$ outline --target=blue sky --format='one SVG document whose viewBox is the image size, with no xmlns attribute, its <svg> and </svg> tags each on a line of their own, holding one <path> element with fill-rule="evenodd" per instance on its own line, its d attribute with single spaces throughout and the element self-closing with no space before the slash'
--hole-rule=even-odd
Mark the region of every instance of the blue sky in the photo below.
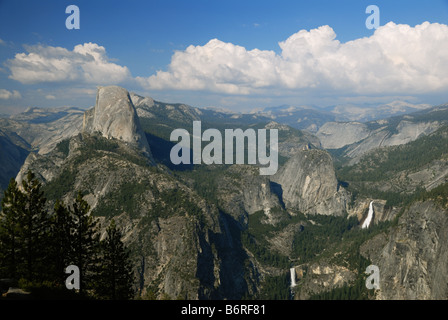
<svg viewBox="0 0 448 320">
<path fill-rule="evenodd" d="M 44 0 L 40 1 L 0 0 L 0 112 L 17 112 L 28 106 L 53 107 L 66 105 L 88 107 L 94 103 L 96 85 L 117 84 L 135 92 L 168 102 L 183 102 L 195 106 L 218 106 L 240 111 L 284 104 L 298 105 L 305 104 L 324 106 L 342 103 L 385 102 L 397 99 L 434 104 L 448 102 L 448 97 L 443 74 L 448 74 L 448 63 L 442 56 L 448 21 L 448 0 L 424 1 L 280 1 L 187 0 L 179 1 L 80 1 Z M 365 11 L 369 4 L 377 5 L 380 10 L 380 28 L 376 37 L 364 24 L 368 16 Z M 80 30 L 67 30 L 65 8 L 73 3 L 80 8 Z M 409 38 L 409 51 L 417 52 L 419 60 L 403 51 L 407 42 L 399 42 Z M 433 60 L 424 49 L 441 54 Z M 371 60 L 372 72 L 364 60 Z M 92 52 L 96 52 L 94 61 L 89 62 Z M 419 28 L 426 21 L 431 25 Z M 422 86 L 415 82 L 417 78 L 421 79 Z M 406 24 L 410 29 L 398 28 Z M 368 52 L 379 52 L 375 57 Z"/>
</svg>

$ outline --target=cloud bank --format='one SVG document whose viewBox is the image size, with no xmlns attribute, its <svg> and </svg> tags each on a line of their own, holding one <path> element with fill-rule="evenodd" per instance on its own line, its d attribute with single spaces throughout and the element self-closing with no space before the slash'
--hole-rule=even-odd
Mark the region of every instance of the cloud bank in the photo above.
<svg viewBox="0 0 448 320">
<path fill-rule="evenodd" d="M 278 51 L 253 49 L 249 50 L 241 46 L 213 39 L 204 45 L 190 46 L 186 50 L 174 52 L 166 70 L 160 70 L 146 77 L 133 77 L 127 67 L 112 62 L 108 57 L 105 48 L 95 43 L 80 44 L 69 50 L 65 48 L 39 45 L 25 46 L 26 52 L 18 53 L 4 64 L 10 71 L 9 77 L 23 84 L 50 83 L 62 83 L 71 88 L 73 84 L 83 88 L 99 85 L 119 84 L 141 88 L 146 92 L 163 91 L 171 92 L 188 90 L 209 93 L 215 98 L 219 95 L 239 99 L 269 97 L 275 99 L 283 97 L 357 97 L 419 95 L 445 93 L 448 88 L 448 25 L 426 22 L 414 27 L 391 22 L 379 28 L 370 36 L 343 43 L 337 40 L 337 35 L 329 25 L 310 30 L 302 30 L 279 42 Z M 11 99 L 14 94 L 2 90 L 0 94 L 0 99 Z M 48 92 L 47 100 L 54 97 L 53 92 Z"/>
<path fill-rule="evenodd" d="M 128 68 L 110 62 L 106 54 L 105 48 L 94 43 L 86 43 L 75 46 L 72 51 L 60 47 L 44 46 L 40 45 L 32 46 L 26 46 L 27 53 L 17 53 L 14 58 L 7 61 L 6 65 L 11 71 L 9 78 L 16 80 L 24 84 L 30 84 L 46 82 L 80 82 L 90 84 L 117 84 L 126 80 L 131 76 Z"/>
<path fill-rule="evenodd" d="M 279 43 L 280 53 L 264 50 L 247 50 L 243 47 L 213 39 L 203 46 L 190 46 L 184 51 L 178 51 L 173 55 L 167 71 L 159 71 L 150 77 L 137 79 L 142 86 L 151 90 L 202 90 L 228 94 L 247 95 L 264 92 L 289 93 L 299 94 L 305 92 L 352 94 L 400 94 L 404 93 L 421 94 L 436 92 L 448 89 L 448 25 L 427 22 L 413 27 L 406 25 L 399 25 L 391 22 L 375 30 L 373 35 L 344 43 L 339 42 L 333 29 L 327 25 L 308 31 L 302 30 Z"/>
<path fill-rule="evenodd" d="M 15 90 L 10 91 L 5 89 L 0 89 L 0 99 L 6 100 L 13 99 L 20 99 L 21 97 L 21 95 L 19 91 Z"/>
</svg>

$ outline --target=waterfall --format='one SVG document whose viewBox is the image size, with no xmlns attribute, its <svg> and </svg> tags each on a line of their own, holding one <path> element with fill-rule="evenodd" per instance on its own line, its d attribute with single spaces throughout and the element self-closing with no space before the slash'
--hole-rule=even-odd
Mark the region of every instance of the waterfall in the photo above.
<svg viewBox="0 0 448 320">
<path fill-rule="evenodd" d="M 290 268 L 291 284 L 291 288 L 296 286 L 296 281 L 295 268 L 293 267 L 294 268 Z"/>
<path fill-rule="evenodd" d="M 363 223 L 362 225 L 362 229 L 367 228 L 368 228 L 370 224 L 373 217 L 374 210 L 373 209 L 373 201 L 371 201 L 369 207 L 369 211 L 366 219 Z"/>
</svg>

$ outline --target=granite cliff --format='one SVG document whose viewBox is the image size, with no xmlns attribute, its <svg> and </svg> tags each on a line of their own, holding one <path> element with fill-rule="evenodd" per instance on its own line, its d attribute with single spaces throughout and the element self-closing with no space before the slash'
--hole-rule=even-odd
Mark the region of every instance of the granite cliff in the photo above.
<svg viewBox="0 0 448 320">
<path fill-rule="evenodd" d="M 96 106 L 85 113 L 83 129 L 80 133 L 59 143 L 53 150 L 44 155 L 30 153 L 16 178 L 20 182 L 28 169 L 32 170 L 43 184 L 50 206 L 58 198 L 69 204 L 77 190 L 81 190 L 91 209 L 91 214 L 100 219 L 102 234 L 112 217 L 123 231 L 125 244 L 131 249 L 137 282 L 134 287 L 142 297 L 153 296 L 157 298 L 208 299 L 240 298 L 249 292 L 255 293 L 258 281 L 258 272 L 251 262 L 234 234 L 238 229 L 237 222 L 228 214 L 221 211 L 172 174 L 166 167 L 157 165 L 153 161 L 150 148 L 127 91 L 117 87 L 98 88 L 98 96 Z"/>
<path fill-rule="evenodd" d="M 447 129 L 432 132 L 435 115 L 442 124 L 444 107 L 412 119 L 390 119 L 385 122 L 344 124 L 346 135 L 342 141 L 334 135 L 324 137 L 322 145 L 315 136 L 256 114 L 234 114 L 195 108 L 182 104 L 168 104 L 134 94 L 120 87 L 98 87 L 95 106 L 83 113 L 75 111 L 56 113 L 31 110 L 13 119 L 1 119 L 0 147 L 7 152 L 2 159 L 20 162 L 29 153 L 16 179 L 20 181 L 27 170 L 31 169 L 41 181 L 50 207 L 57 198 L 69 203 L 80 189 L 91 207 L 91 214 L 100 219 L 102 235 L 112 217 L 123 232 L 123 241 L 131 250 L 136 280 L 135 287 L 142 298 L 221 299 L 261 298 L 276 299 L 307 299 L 311 297 L 390 299 L 443 299 L 447 297 L 448 253 L 446 205 L 438 203 L 447 197 L 443 192 L 428 200 L 416 200 L 417 190 L 427 192 L 444 186 L 447 182 L 448 164 L 446 155 Z M 202 165 L 177 167 L 169 164 L 170 132 L 177 128 L 191 129 L 193 120 L 201 120 L 205 128 L 274 128 L 279 130 L 279 170 L 275 176 L 260 176 L 257 167 L 252 165 Z M 368 138 L 386 137 L 382 143 L 414 141 L 398 146 L 383 147 L 364 154 L 354 166 L 339 166 L 350 148 L 363 145 L 369 150 Z M 381 290 L 366 293 L 363 272 L 369 263 L 380 267 Z M 49 131 L 32 140 L 33 133 L 45 125 L 58 129 L 53 138 Z M 365 229 L 361 227 L 371 204 L 374 211 L 372 223 Z M 292 290 L 289 285 L 291 266 L 295 272 L 297 285 Z M 342 147 L 339 152 L 324 150 L 321 146 Z M 324 128 L 341 128 L 339 124 L 330 124 Z M 67 129 L 63 135 L 58 136 L 63 127 Z M 398 131 L 390 131 L 393 124 Z"/>
<path fill-rule="evenodd" d="M 339 184 L 336 177 L 332 160 L 329 154 L 325 150 L 313 149 L 304 149 L 294 154 L 271 180 L 280 185 L 282 198 L 286 208 L 294 208 L 299 210 L 304 213 L 343 216 L 346 212 L 347 208 L 348 194 Z"/>
<path fill-rule="evenodd" d="M 118 86 L 98 87 L 95 107 L 85 112 L 84 114 L 82 131 L 86 133 L 94 133 L 98 132 L 104 137 L 108 139 L 117 139 L 143 151 L 147 155 L 151 157 L 150 149 L 145 135 L 142 129 L 134 106 L 127 90 Z"/>
<path fill-rule="evenodd" d="M 448 122 L 448 105 L 441 105 L 421 111 L 405 115 L 367 122 L 363 123 L 354 121 L 352 122 L 328 122 L 323 125 L 316 134 L 325 149 L 341 149 L 344 155 L 354 160 L 350 163 L 356 162 L 362 155 L 376 148 L 390 146 L 402 145 L 434 132 Z"/>
<path fill-rule="evenodd" d="M 363 244 L 361 250 L 363 254 L 379 267 L 380 273 L 380 290 L 378 290 L 377 299 L 391 300 L 435 300 L 446 299 L 448 295 L 448 282 L 446 281 L 448 273 L 448 217 L 446 209 L 431 200 L 423 202 L 416 202 L 404 211 L 398 220 L 398 225 L 389 232 L 380 234 Z"/>
</svg>

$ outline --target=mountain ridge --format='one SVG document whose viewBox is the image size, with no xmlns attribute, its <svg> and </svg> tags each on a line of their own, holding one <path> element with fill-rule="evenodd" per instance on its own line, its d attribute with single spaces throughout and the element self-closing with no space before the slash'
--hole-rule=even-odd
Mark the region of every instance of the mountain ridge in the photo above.
<svg viewBox="0 0 448 320">
<path fill-rule="evenodd" d="M 433 198 L 442 197 L 448 169 L 443 145 L 436 145 L 436 141 L 444 142 L 443 127 L 401 145 L 373 148 L 355 164 L 342 162 L 344 145 L 339 156 L 332 150 L 325 150 L 316 136 L 262 116 L 257 115 L 220 113 L 215 110 L 203 110 L 182 104 L 169 104 L 133 94 L 122 88 L 111 87 L 110 100 L 97 99 L 95 106 L 84 112 L 85 126 L 73 131 L 44 152 L 30 152 L 16 178 L 19 182 L 29 168 L 41 180 L 50 204 L 59 198 L 68 202 L 79 189 L 104 227 L 113 218 L 123 230 L 125 244 L 131 249 L 135 275 L 140 280 L 134 284 L 140 297 L 196 299 L 223 299 L 262 298 L 303 299 L 340 296 L 342 292 L 353 297 L 369 299 L 402 297 L 443 298 L 444 287 L 436 283 L 446 280 L 446 273 L 435 275 L 435 269 L 415 267 L 415 261 L 425 261 L 426 265 L 436 264 L 441 271 L 448 250 L 445 241 L 438 241 L 437 235 L 447 228 L 446 209 Z M 170 132 L 177 127 L 191 130 L 191 123 L 196 120 L 211 128 L 275 128 L 279 130 L 279 153 L 282 157 L 276 176 L 259 176 L 257 167 L 250 165 L 201 165 L 177 167 L 169 164 Z M 366 130 L 402 130 L 404 121 L 417 123 L 443 119 L 445 108 L 441 106 L 412 115 L 402 116 L 366 124 Z M 381 291 L 369 292 L 365 287 L 363 272 L 369 263 L 380 266 L 385 276 L 381 278 Z M 27 144 L 13 129 L 43 127 L 44 123 L 30 124 L 25 121 L 6 120 L 6 137 Z M 432 146 L 439 147 L 439 153 L 424 151 L 423 156 L 433 155 L 433 159 L 426 160 L 411 168 L 416 159 L 406 156 L 406 152 Z M 144 155 L 136 133 L 146 140 L 154 162 Z M 368 213 L 370 202 L 374 211 L 372 223 L 366 230 L 361 225 Z M 297 285 L 292 291 L 289 285 L 291 267 L 296 271 Z M 396 193 L 399 197 L 413 196 L 391 204 L 387 196 Z M 362 181 L 371 168 L 373 179 L 369 181 L 365 191 Z M 411 293 L 415 280 L 424 284 L 418 294 Z M 384 168 L 387 159 L 404 167 Z M 420 181 L 425 186 L 421 198 L 413 197 L 418 195 Z M 120 126 L 127 126 L 129 136 L 123 136 Z M 47 124 L 70 119 L 59 113 L 60 118 Z M 427 274 L 419 281 L 416 276 L 425 270 Z M 361 181 L 355 180 L 358 169 Z M 403 277 L 409 270 L 410 278 Z M 394 161 L 396 154 L 402 160 Z M 436 252 L 443 253 L 439 259 Z"/>
</svg>

